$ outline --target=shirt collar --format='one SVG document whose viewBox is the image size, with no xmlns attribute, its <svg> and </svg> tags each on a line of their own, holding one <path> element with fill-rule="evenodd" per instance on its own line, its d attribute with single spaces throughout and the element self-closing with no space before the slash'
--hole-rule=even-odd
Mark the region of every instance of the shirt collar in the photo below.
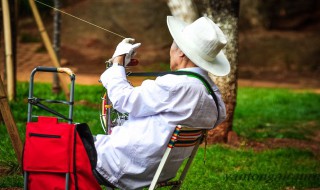
<svg viewBox="0 0 320 190">
<path fill-rule="evenodd" d="M 192 67 L 188 68 L 183 68 L 178 70 L 181 71 L 188 71 L 197 73 L 201 75 L 209 82 L 213 89 L 213 91 L 217 91 L 218 89 L 214 82 L 211 80 L 209 76 L 207 71 L 204 70 L 199 67 Z"/>
</svg>

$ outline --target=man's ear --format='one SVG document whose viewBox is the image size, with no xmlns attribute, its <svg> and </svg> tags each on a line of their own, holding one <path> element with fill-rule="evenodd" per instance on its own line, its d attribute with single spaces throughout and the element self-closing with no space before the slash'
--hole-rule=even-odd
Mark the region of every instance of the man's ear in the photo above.
<svg viewBox="0 0 320 190">
<path fill-rule="evenodd" d="M 185 55 L 179 48 L 178 50 L 178 56 L 180 57 L 184 57 Z"/>
</svg>

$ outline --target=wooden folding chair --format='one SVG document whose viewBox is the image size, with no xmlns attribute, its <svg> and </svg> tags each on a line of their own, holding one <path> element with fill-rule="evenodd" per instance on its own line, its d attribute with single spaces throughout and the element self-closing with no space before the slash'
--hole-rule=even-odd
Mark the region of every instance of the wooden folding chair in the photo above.
<svg viewBox="0 0 320 190">
<path fill-rule="evenodd" d="M 175 129 L 165 152 L 163 156 L 149 188 L 149 190 L 152 190 L 160 187 L 171 186 L 174 190 L 180 188 L 184 180 L 193 160 L 196 154 L 200 144 L 202 143 L 205 138 L 206 134 L 206 130 L 204 129 L 198 129 L 186 127 L 181 125 L 177 125 Z M 191 153 L 187 159 L 187 163 L 185 164 L 181 174 L 178 180 L 171 180 L 164 182 L 162 182 L 158 183 L 159 178 L 162 171 L 167 161 L 171 151 L 175 151 L 174 150 L 175 147 L 179 147 L 184 148 L 189 147 L 193 147 L 193 149 Z"/>
</svg>

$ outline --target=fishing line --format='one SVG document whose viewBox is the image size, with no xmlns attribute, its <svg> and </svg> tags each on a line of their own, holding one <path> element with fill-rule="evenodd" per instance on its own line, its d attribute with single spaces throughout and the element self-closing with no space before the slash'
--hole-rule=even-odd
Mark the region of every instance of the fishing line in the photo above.
<svg viewBox="0 0 320 190">
<path fill-rule="evenodd" d="M 101 29 L 110 33 L 118 36 L 122 38 L 127 38 L 121 35 L 111 31 L 102 27 L 97 25 L 85 20 L 80 18 L 68 13 L 58 9 L 49 5 L 44 3 L 37 0 L 33 0 L 36 2 L 43 5 L 53 9 L 57 11 L 67 15 L 81 21 L 93 26 L 97 27 L 97 28 Z"/>
</svg>

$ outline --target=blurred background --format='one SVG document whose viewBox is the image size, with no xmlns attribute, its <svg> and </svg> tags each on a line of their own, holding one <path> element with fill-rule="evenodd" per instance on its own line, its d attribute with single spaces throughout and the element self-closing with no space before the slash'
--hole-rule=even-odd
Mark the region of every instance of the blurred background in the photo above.
<svg viewBox="0 0 320 190">
<path fill-rule="evenodd" d="M 320 27 L 320 2 L 316 0 L 240 0 L 239 30 L 239 60 L 238 75 L 240 83 L 246 84 L 251 81 L 256 81 L 277 83 L 283 83 L 308 87 L 320 87 L 320 81 L 318 76 L 320 72 L 320 39 L 319 35 Z M 132 37 L 143 44 L 138 52 L 137 57 L 140 61 L 140 65 L 132 69 L 136 71 L 163 71 L 169 69 L 169 50 L 172 40 L 166 25 L 166 16 L 171 14 L 166 1 L 134 0 L 124 0 L 120 1 L 114 0 L 66 0 L 61 3 L 61 9 L 69 13 L 127 37 Z M 88 84 L 97 83 L 98 78 L 105 68 L 104 62 L 111 57 L 116 46 L 122 39 L 114 35 L 63 14 L 61 14 L 61 43 L 60 56 L 62 65 L 72 68 L 78 76 L 78 82 Z M 17 80 L 28 80 L 30 71 L 36 66 L 43 65 L 52 65 L 44 47 L 37 27 L 29 7 L 28 1 L 24 0 L 19 3 L 18 25 L 17 72 Z M 42 18 L 49 35 L 52 39 L 53 33 L 53 10 L 37 3 Z M 3 71 L 3 56 L 1 56 L 1 71 Z M 44 1 L 53 6 L 53 0 Z M 0 46 L 3 51 L 3 38 Z"/>
<path fill-rule="evenodd" d="M 229 45 L 238 45 L 238 49 L 224 48 L 228 55 L 233 54 L 231 63 L 238 63 L 236 71 L 224 78 L 224 84 L 218 87 L 227 98 L 226 106 L 230 115 L 224 128 L 220 126 L 209 132 L 209 139 L 213 135 L 227 144 L 215 143 L 206 150 L 202 147 L 184 189 L 284 189 L 288 190 L 299 189 L 320 189 L 319 178 L 290 178 L 291 174 L 319 176 L 320 168 L 320 114 L 319 110 L 320 102 L 320 0 L 240 0 L 240 8 L 238 23 L 238 35 L 229 35 Z M 106 68 L 105 61 L 112 56 L 116 46 L 122 38 L 63 14 L 60 21 L 60 33 L 55 33 L 57 26 L 54 10 L 36 3 L 51 42 L 57 42 L 55 47 L 62 66 L 71 68 L 76 74 L 75 122 L 88 122 L 93 134 L 103 133 L 99 120 L 100 98 L 105 91 L 98 81 L 101 74 Z M 52 6 L 58 2 L 61 10 L 126 37 L 132 37 L 142 44 L 136 56 L 141 63 L 137 66 L 130 68 L 131 71 L 169 71 L 169 51 L 172 40 L 166 25 L 166 16 L 172 14 L 167 0 L 41 0 Z M 10 7 L 15 1 L 15 13 L 10 15 L 14 28 L 12 32 L 16 65 L 17 97 L 10 105 L 22 142 L 24 141 L 28 91 L 28 83 L 31 71 L 38 66 L 54 66 L 42 41 L 40 33 L 30 8 L 28 0 L 7 0 Z M 13 150 L 6 129 L 11 126 L 4 123 L 0 116 L 0 189 L 20 190 L 23 185 L 20 163 Z M 55 93 L 55 85 L 50 84 L 56 77 L 51 74 L 37 76 L 37 80 L 45 83 L 37 83 L 37 95 L 57 99 L 64 98 L 63 93 Z M 225 180 L 228 174 L 267 174 L 276 177 L 280 174 L 289 174 L 289 178 L 266 182 L 255 180 Z M 212 7 L 223 10 L 222 4 L 239 2 L 235 0 L 194 0 L 195 9 L 202 13 L 207 12 L 209 1 Z M 5 52 L 4 23 L 0 23 L 0 71 L 1 79 L 8 84 L 5 71 L 5 58 L 10 57 Z M 230 29 L 227 17 L 222 16 L 217 22 L 224 28 Z M 204 169 L 203 158 L 206 151 L 208 158 Z M 6 94 L 2 92 L 0 103 L 4 102 Z M 69 111 L 59 107 L 58 111 Z M 12 142 L 18 142 L 19 138 L 14 138 Z M 4 12 L 2 4 L 0 12 Z M 0 22 L 4 22 L 4 18 L 0 18 Z"/>
</svg>

